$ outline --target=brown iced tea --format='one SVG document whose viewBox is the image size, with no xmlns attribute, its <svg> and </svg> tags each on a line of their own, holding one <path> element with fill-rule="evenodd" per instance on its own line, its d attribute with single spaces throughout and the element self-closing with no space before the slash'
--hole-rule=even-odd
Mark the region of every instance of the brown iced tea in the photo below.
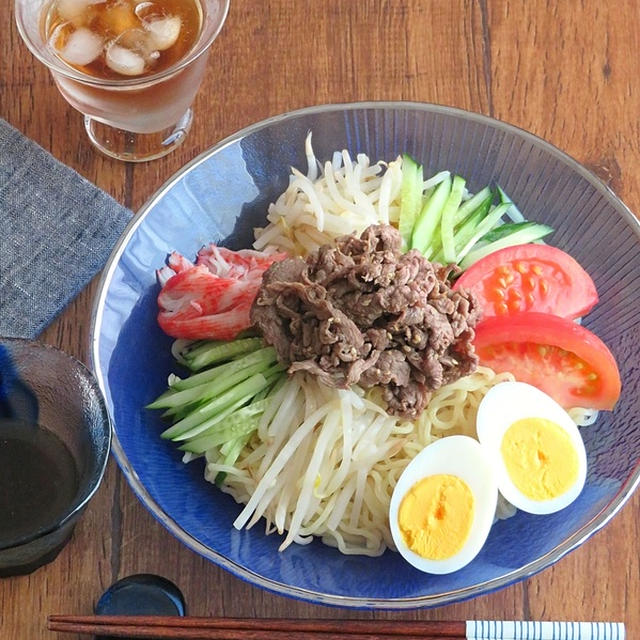
<svg viewBox="0 0 640 640">
<path fill-rule="evenodd" d="M 193 103 L 207 69 L 211 46 L 226 20 L 230 0 L 15 0 L 16 20 L 20 34 L 33 54 L 48 67 L 63 98 L 83 115 L 85 129 L 92 145 L 111 158 L 135 162 L 151 160 L 168 154 L 185 140 L 193 119 Z"/>
<path fill-rule="evenodd" d="M 79 71 L 93 77 L 108 80 L 120 80 L 128 78 L 141 78 L 158 73 L 172 66 L 189 52 L 198 38 L 202 23 L 202 11 L 199 0 L 53 0 L 43 13 L 43 28 L 46 40 L 59 58 Z"/>
</svg>

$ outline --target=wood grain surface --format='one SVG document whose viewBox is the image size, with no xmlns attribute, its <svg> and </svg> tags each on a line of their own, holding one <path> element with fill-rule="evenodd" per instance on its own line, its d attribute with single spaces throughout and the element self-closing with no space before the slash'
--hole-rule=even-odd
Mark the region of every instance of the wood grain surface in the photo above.
<svg viewBox="0 0 640 640">
<path fill-rule="evenodd" d="M 550 141 L 599 174 L 635 212 L 640 210 L 640 71 L 638 65 L 640 5 L 636 0 L 339 0 L 233 0 L 228 19 L 213 47 L 206 79 L 195 103 L 195 124 L 184 145 L 167 158 L 143 165 L 128 165 L 99 156 L 87 141 L 80 116 L 59 95 L 47 71 L 31 56 L 19 38 L 8 1 L 0 13 L 0 115 L 52 153 L 135 211 L 176 170 L 215 142 L 245 126 L 274 114 L 314 104 L 368 100 L 413 100 L 451 105 L 487 114 L 523 128 Z M 537 576 L 487 596 L 439 609 L 372 613 L 328 608 L 290 600 L 253 587 L 200 558 L 172 538 L 139 503 L 112 460 L 103 483 L 67 547 L 54 563 L 27 577 L 0 580 L 0 639 L 5 640 L 54 640 L 68 637 L 45 631 L 45 617 L 52 613 L 91 614 L 95 600 L 112 581 L 135 572 L 157 572 L 176 582 L 184 592 L 191 614 L 201 615 L 421 619 L 557 619 L 625 621 L 630 639 L 640 638 L 640 492 L 636 493 L 613 521 L 574 552 Z M 86 361 L 90 310 L 96 286 L 92 282 L 41 337 Z"/>
</svg>

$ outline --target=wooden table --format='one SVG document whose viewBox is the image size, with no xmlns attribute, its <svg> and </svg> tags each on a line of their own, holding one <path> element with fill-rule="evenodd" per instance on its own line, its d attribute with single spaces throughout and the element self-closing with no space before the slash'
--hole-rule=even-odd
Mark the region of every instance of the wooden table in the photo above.
<svg viewBox="0 0 640 640">
<path fill-rule="evenodd" d="M 55 155 L 135 211 L 179 167 L 220 139 L 249 124 L 278 113 L 314 104 L 367 100 L 407 100 L 440 103 L 483 113 L 522 127 L 554 143 L 601 176 L 633 210 L 640 210 L 640 95 L 637 59 L 639 11 L 636 0 L 605 2 L 598 0 L 332 0 L 233 0 L 228 20 L 214 45 L 206 80 L 195 104 L 195 124 L 185 144 L 171 156 L 148 164 L 129 165 L 98 156 L 87 141 L 80 116 L 61 99 L 48 73 L 27 51 L 17 34 L 11 9 L 0 11 L 0 115 Z M 640 492 L 609 525 L 580 548 L 535 577 L 485 597 L 439 609 L 410 612 L 368 613 L 320 607 L 273 595 L 244 583 L 183 547 L 151 517 L 131 491 L 113 460 L 103 483 L 69 545 L 52 564 L 27 577 L 0 580 L 0 639 L 29 640 L 63 638 L 45 630 L 45 615 L 56 612 L 90 613 L 97 596 L 116 579 L 137 572 L 157 572 L 175 581 L 185 593 L 192 615 L 469 619 L 467 618 L 625 620 L 630 640 L 640 638 Z M 97 285 L 94 281 L 41 337 L 86 361 L 90 310 Z"/>
</svg>

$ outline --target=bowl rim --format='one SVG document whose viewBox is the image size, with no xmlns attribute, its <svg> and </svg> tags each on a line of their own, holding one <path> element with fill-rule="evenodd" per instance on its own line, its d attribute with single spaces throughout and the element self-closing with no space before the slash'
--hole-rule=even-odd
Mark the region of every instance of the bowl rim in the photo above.
<svg viewBox="0 0 640 640">
<path fill-rule="evenodd" d="M 107 445 L 100 451 L 96 461 L 96 472 L 95 482 L 88 484 L 83 491 L 79 493 L 61 518 L 55 524 L 45 527 L 16 539 L 9 544 L 0 546 L 0 551 L 7 552 L 46 537 L 61 530 L 82 513 L 101 485 L 107 466 L 114 436 L 114 430 L 112 420 L 103 391 L 90 367 L 65 351 L 53 345 L 27 338 L 0 336 L 0 345 L 19 345 L 24 348 L 55 353 L 57 357 L 67 360 L 77 371 L 84 381 L 88 383 L 92 392 L 98 400 L 101 410 L 103 430 Z"/>
<path fill-rule="evenodd" d="M 492 579 L 461 588 L 433 595 L 393 598 L 371 598 L 337 595 L 293 586 L 259 575 L 203 544 L 180 527 L 155 501 L 145 488 L 129 461 L 119 441 L 114 420 L 112 451 L 131 488 L 147 509 L 172 535 L 192 550 L 243 580 L 277 594 L 318 604 L 360 609 L 398 610 L 437 607 L 487 594 L 529 577 L 550 566 L 579 546 L 608 523 L 624 505 L 640 483 L 640 461 L 611 501 L 575 533 L 554 548 L 530 563 Z M 99 341 L 101 325 L 100 314 L 104 305 L 108 287 L 120 257 L 133 234 L 148 214 L 174 185 L 198 166 L 222 150 L 247 136 L 276 123 L 304 116 L 336 111 L 383 110 L 423 111 L 475 121 L 523 138 L 561 161 L 586 180 L 608 200 L 640 238 L 640 221 L 606 183 L 572 157 L 544 139 L 516 126 L 486 115 L 454 107 L 430 103 L 410 101 L 364 101 L 349 103 L 331 103 L 302 108 L 273 116 L 247 126 L 216 143 L 187 163 L 162 184 L 133 216 L 117 242 L 102 272 L 94 299 L 89 337 L 90 345 L 90 363 L 100 387 L 106 395 L 106 386 L 100 370 Z"/>
</svg>

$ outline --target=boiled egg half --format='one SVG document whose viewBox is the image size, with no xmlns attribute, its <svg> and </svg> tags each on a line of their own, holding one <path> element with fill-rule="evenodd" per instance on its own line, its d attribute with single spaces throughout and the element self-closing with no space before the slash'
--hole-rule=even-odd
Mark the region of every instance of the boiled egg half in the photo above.
<svg viewBox="0 0 640 640">
<path fill-rule="evenodd" d="M 505 499 L 521 510 L 535 514 L 549 514 L 565 508 L 580 494 L 585 482 L 587 465 L 585 447 L 577 426 L 566 411 L 549 396 L 535 387 L 521 382 L 503 382 L 490 389 L 479 405 L 476 425 L 479 440 L 496 470 L 498 487 Z"/>
<path fill-rule="evenodd" d="M 402 473 L 394 489 L 390 505 L 390 529 L 397 549 L 410 564 L 426 573 L 441 574 L 453 572 L 465 566 L 478 554 L 486 540 L 494 518 L 498 493 L 495 475 L 485 451 L 477 441 L 470 437 L 457 435 L 443 438 L 432 443 L 415 456 Z"/>
</svg>

